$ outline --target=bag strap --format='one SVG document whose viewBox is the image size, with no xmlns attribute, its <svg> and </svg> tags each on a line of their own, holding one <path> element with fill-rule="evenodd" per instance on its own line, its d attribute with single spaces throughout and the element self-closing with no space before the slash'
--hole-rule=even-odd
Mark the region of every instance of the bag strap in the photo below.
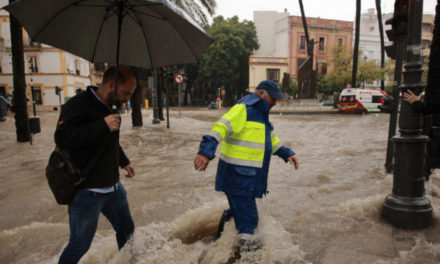
<svg viewBox="0 0 440 264">
<path fill-rule="evenodd" d="M 79 184 L 84 181 L 89 172 L 98 159 L 101 154 L 102 154 L 106 144 L 102 144 L 98 150 L 92 158 L 87 165 L 87 167 L 81 172 L 81 176 L 79 181 L 78 184 Z M 78 168 L 63 150 L 57 146 L 56 147 L 55 151 L 57 151 L 65 158 L 63 159 L 67 159 L 71 160 L 72 166 L 74 166 L 77 170 L 81 171 Z"/>
</svg>

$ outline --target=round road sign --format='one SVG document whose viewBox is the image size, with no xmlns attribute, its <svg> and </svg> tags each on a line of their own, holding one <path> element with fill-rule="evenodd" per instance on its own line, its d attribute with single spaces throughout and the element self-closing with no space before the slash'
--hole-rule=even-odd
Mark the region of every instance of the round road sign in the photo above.
<svg viewBox="0 0 440 264">
<path fill-rule="evenodd" d="M 175 74 L 174 77 L 174 81 L 176 84 L 180 84 L 183 83 L 184 79 L 183 75 L 181 74 Z"/>
</svg>

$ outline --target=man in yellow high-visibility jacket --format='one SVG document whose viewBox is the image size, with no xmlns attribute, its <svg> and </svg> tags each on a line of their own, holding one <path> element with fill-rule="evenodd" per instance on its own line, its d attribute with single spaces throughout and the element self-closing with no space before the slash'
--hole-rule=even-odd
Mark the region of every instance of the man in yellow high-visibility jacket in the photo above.
<svg viewBox="0 0 440 264">
<path fill-rule="evenodd" d="M 269 111 L 276 103 L 284 97 L 278 85 L 271 81 L 263 81 L 257 87 L 255 92 L 244 97 L 214 124 L 209 134 L 204 135 L 197 155 L 194 161 L 195 169 L 201 171 L 205 170 L 210 160 L 214 159 L 217 146 L 222 141 L 221 153 L 217 172 L 215 190 L 222 191 L 226 194 L 230 208 L 224 212 L 222 220 L 233 218 L 239 233 L 241 251 L 257 250 L 262 245 L 253 235 L 258 223 L 258 215 L 255 198 L 261 198 L 267 191 L 267 179 L 271 155 L 277 155 L 298 168 L 299 164 L 294 152 L 290 148 L 283 146 L 279 139 L 273 132 L 273 127 L 269 121 Z M 221 225 L 218 232 L 222 231 Z"/>
</svg>

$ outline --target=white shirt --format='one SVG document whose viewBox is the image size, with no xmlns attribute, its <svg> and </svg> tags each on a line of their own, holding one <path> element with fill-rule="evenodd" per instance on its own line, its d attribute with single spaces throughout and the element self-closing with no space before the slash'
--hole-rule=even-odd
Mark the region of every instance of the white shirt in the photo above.
<svg viewBox="0 0 440 264">
<path fill-rule="evenodd" d="M 117 183 L 113 186 L 102 188 L 96 188 L 86 189 L 93 192 L 102 193 L 108 193 L 112 192 L 116 189 L 118 188 L 118 183 Z M 108 105 L 99 98 L 95 92 L 93 88 L 90 88 L 91 92 L 94 94 L 97 99 L 108 107 Z"/>
</svg>

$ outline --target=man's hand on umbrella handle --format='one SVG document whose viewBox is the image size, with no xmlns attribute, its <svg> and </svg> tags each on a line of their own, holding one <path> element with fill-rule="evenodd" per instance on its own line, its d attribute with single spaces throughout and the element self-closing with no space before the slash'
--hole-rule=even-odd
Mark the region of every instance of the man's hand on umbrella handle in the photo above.
<svg viewBox="0 0 440 264">
<path fill-rule="evenodd" d="M 194 160 L 194 168 L 198 171 L 205 171 L 209 163 L 209 159 L 206 156 L 199 154 L 198 153 Z"/>
<path fill-rule="evenodd" d="M 105 118 L 104 116 L 104 121 L 105 121 L 111 133 L 112 132 L 119 130 L 120 122 L 121 122 L 121 118 L 119 114 L 113 114 L 109 115 L 108 114 Z"/>
<path fill-rule="evenodd" d="M 418 95 L 418 96 L 414 94 L 411 90 L 406 90 L 408 91 L 403 94 L 404 98 L 404 100 L 410 103 L 411 104 L 412 104 L 416 101 L 420 101 L 421 99 L 421 95 Z"/>
<path fill-rule="evenodd" d="M 133 166 L 129 164 L 130 165 L 125 166 L 124 169 L 127 173 L 128 174 L 124 176 L 128 177 L 132 177 L 135 176 L 135 170 Z"/>
<path fill-rule="evenodd" d="M 297 169 L 299 168 L 299 162 L 297 158 L 296 159 L 295 155 L 293 155 L 287 158 L 287 159 L 289 163 L 294 165 L 296 170 Z"/>
</svg>

